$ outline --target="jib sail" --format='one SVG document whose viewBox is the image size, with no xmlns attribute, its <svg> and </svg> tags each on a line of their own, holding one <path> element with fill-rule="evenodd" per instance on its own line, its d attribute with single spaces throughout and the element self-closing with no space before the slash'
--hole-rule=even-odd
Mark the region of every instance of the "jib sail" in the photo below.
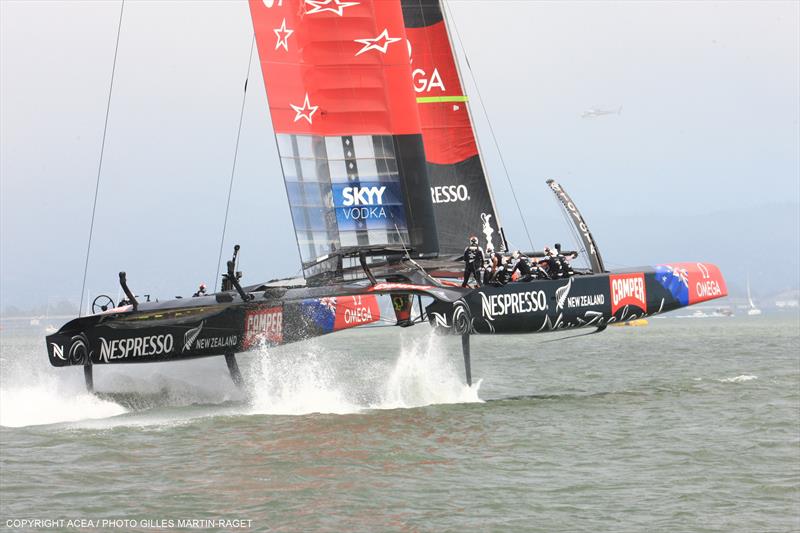
<svg viewBox="0 0 800 533">
<path fill-rule="evenodd" d="M 440 254 L 462 253 L 469 235 L 477 235 L 484 246 L 490 242 L 498 249 L 503 248 L 499 222 L 479 152 L 470 116 L 442 10 L 438 0 L 402 0 L 403 13 L 411 58 L 412 84 L 420 118 L 432 198 L 436 219 Z"/>
<path fill-rule="evenodd" d="M 378 0 L 250 0 L 256 40 L 294 226 L 306 277 L 341 268 L 341 258 L 335 252 L 351 249 L 410 246 L 418 257 L 433 256 L 438 250 L 419 116 L 411 76 L 402 10 L 399 2 Z"/>
</svg>

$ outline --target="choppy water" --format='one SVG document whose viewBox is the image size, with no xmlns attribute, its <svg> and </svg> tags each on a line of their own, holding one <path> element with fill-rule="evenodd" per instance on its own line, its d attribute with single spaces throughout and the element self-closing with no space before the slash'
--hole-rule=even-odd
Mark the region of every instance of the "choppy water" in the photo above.
<svg viewBox="0 0 800 533">
<path fill-rule="evenodd" d="M 473 338 L 473 388 L 464 385 L 459 339 L 432 337 L 426 327 L 372 329 L 344 333 L 314 342 L 240 356 L 240 364 L 250 383 L 250 395 L 244 395 L 231 384 L 222 358 L 180 363 L 96 368 L 97 390 L 116 392 L 99 399 L 84 393 L 81 369 L 50 369 L 41 336 L 3 333 L 0 390 L 0 529 L 21 530 L 19 519 L 129 520 L 117 530 L 152 531 L 177 530 L 181 519 L 250 520 L 201 530 L 254 531 L 800 531 L 800 322 L 797 316 L 655 320 L 643 328 L 611 328 L 603 334 L 551 343 L 552 335 Z M 103 531 L 107 527 L 87 527 L 80 531 Z"/>
</svg>

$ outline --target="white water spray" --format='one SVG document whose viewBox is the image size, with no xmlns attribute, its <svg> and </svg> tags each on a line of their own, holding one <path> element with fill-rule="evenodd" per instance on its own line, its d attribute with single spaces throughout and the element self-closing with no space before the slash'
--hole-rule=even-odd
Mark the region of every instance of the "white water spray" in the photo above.
<svg viewBox="0 0 800 533">
<path fill-rule="evenodd" d="M 360 343 L 346 352 L 320 348 L 319 342 L 307 343 L 275 350 L 263 349 L 256 363 L 250 371 L 255 376 L 250 385 L 252 404 L 251 413 L 293 415 L 316 413 L 354 413 L 369 409 L 385 409 L 408 408 L 437 404 L 480 402 L 478 395 L 480 381 L 471 387 L 464 384 L 460 357 L 448 352 L 446 341 L 430 332 L 407 342 L 395 359 L 387 359 L 381 352 L 383 343 Z"/>
<path fill-rule="evenodd" d="M 437 404 L 481 402 L 477 394 L 481 384 L 480 380 L 471 387 L 463 381 L 464 369 L 457 364 L 462 360 L 445 351 L 445 340 L 431 332 L 427 336 L 413 340 L 403 348 L 386 382 L 380 404 L 371 407 L 376 408 L 406 408 Z"/>
<path fill-rule="evenodd" d="M 269 414 L 296 415 L 314 413 L 333 413 L 340 414 L 357 412 L 360 407 L 347 399 L 347 384 L 337 381 L 336 368 L 324 354 L 319 356 L 316 348 L 307 352 L 293 347 L 276 353 L 265 348 L 259 350 L 258 359 L 250 368 L 254 375 L 249 384 L 251 395 L 251 414 Z M 314 348 L 310 342 L 308 348 Z"/>
<path fill-rule="evenodd" d="M 25 385 L 2 387 L 0 391 L 0 425 L 7 427 L 18 427 L 49 424 L 82 420 L 107 418 L 125 413 L 126 409 L 115 403 L 103 400 L 92 394 L 87 393 L 83 385 L 79 387 L 52 376 L 40 376 L 35 382 Z"/>
</svg>

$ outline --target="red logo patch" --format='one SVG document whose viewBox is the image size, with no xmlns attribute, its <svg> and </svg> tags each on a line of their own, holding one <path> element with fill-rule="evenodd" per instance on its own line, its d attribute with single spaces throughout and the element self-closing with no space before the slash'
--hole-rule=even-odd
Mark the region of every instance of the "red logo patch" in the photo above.
<svg viewBox="0 0 800 533">
<path fill-rule="evenodd" d="M 726 283 L 718 267 L 714 264 L 696 262 L 698 263 L 677 263 L 669 265 L 674 269 L 681 269 L 686 271 L 688 279 L 687 280 L 689 299 L 689 305 L 727 296 L 728 294 Z"/>
<path fill-rule="evenodd" d="M 334 330 L 338 330 L 350 328 L 374 322 L 380 319 L 380 310 L 376 296 L 366 295 L 343 297 L 336 298 L 336 313 L 335 317 Z"/>
<path fill-rule="evenodd" d="M 282 307 L 272 307 L 274 308 L 261 309 L 247 312 L 245 318 L 245 331 L 243 343 L 243 349 L 247 349 L 262 341 L 272 345 L 277 345 L 283 343 L 282 318 Z"/>
<path fill-rule="evenodd" d="M 611 308 L 612 314 L 616 313 L 618 309 L 622 308 L 627 305 L 636 306 L 645 313 L 647 312 L 647 307 L 645 281 L 643 273 L 635 273 L 631 274 L 626 274 L 610 275 L 611 301 Z"/>
</svg>

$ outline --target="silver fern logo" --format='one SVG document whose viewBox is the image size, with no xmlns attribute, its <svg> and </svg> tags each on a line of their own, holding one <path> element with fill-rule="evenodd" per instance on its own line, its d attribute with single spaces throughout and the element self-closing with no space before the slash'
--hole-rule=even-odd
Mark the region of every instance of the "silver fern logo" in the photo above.
<svg viewBox="0 0 800 533">
<path fill-rule="evenodd" d="M 197 327 L 189 329 L 184 336 L 184 344 L 182 352 L 189 350 L 194 342 L 197 338 L 201 332 L 204 325 L 204 320 Z"/>
<path fill-rule="evenodd" d="M 573 278 L 570 278 L 567 284 L 557 289 L 555 293 L 557 306 L 557 310 L 563 309 L 570 291 L 573 282 Z"/>
</svg>

